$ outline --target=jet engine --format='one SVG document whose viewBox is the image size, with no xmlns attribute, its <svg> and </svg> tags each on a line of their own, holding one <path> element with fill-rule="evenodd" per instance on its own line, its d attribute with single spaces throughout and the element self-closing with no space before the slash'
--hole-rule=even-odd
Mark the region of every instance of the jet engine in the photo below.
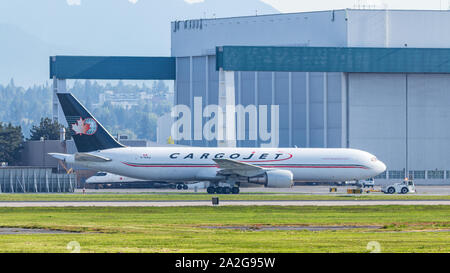
<svg viewBox="0 0 450 273">
<path fill-rule="evenodd" d="M 248 179 L 248 183 L 261 184 L 265 186 L 265 187 L 274 188 L 288 188 L 292 187 L 293 183 L 293 175 L 291 171 L 285 170 L 272 170 L 265 172 L 263 175 L 254 177 L 249 177 Z"/>
</svg>

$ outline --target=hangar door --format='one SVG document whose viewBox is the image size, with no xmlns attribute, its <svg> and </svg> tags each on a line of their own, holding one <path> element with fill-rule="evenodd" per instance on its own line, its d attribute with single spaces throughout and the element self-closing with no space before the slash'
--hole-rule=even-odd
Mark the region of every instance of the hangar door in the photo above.
<svg viewBox="0 0 450 273">
<path fill-rule="evenodd" d="M 405 174 L 405 170 L 409 170 L 409 174 L 414 176 L 415 180 L 425 180 L 429 183 L 433 182 L 440 183 L 450 181 L 450 75 L 446 74 L 385 74 L 349 73 L 348 78 L 348 135 L 350 147 L 363 149 L 375 154 L 386 163 L 388 170 L 387 176 L 391 179 L 401 179 Z"/>
</svg>

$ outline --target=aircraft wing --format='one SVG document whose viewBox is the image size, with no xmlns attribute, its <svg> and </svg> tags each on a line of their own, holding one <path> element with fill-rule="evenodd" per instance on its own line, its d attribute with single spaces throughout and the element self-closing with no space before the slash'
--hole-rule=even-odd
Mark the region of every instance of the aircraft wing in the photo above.
<svg viewBox="0 0 450 273">
<path fill-rule="evenodd" d="M 220 171 L 221 174 L 236 174 L 242 176 L 251 177 L 260 175 L 264 173 L 265 169 L 261 167 L 254 165 L 230 159 L 213 159 L 214 162 L 218 165 L 221 170 Z"/>
</svg>

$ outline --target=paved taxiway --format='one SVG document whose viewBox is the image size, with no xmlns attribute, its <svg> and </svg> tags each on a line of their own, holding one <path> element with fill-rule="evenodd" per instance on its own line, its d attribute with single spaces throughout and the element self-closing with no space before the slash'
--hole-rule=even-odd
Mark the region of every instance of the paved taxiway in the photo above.
<svg viewBox="0 0 450 273">
<path fill-rule="evenodd" d="M 300 200 L 296 201 L 288 200 L 266 201 L 246 200 L 220 201 L 220 206 L 265 206 L 269 205 L 286 206 L 356 206 L 395 205 L 450 205 L 450 200 L 440 199 L 442 200 L 392 200 L 390 200 Z M 94 206 L 101 207 L 159 207 L 182 206 L 212 206 L 211 200 L 195 201 L 186 200 L 182 201 L 178 201 L 0 201 L 0 207 L 90 207 Z M 346 190 L 349 186 L 338 187 L 338 193 L 329 193 L 329 186 L 296 186 L 290 189 L 279 189 L 258 187 L 256 188 L 241 188 L 241 193 L 261 193 L 292 194 L 323 195 L 342 196 L 347 195 Z M 168 194 L 175 195 L 185 193 L 194 193 L 194 190 L 188 190 L 182 191 L 170 189 L 102 189 L 98 190 L 90 189 L 86 189 L 86 194 L 128 194 L 126 193 L 135 194 L 143 193 L 152 194 Z M 437 196 L 445 196 L 450 195 L 450 186 L 442 185 L 437 186 L 416 186 L 418 193 L 412 195 Z M 369 195 L 385 195 L 379 192 L 377 193 L 369 193 Z M 205 189 L 199 189 L 197 193 L 205 193 Z M 83 190 L 77 189 L 75 194 L 80 194 Z M 224 195 L 221 199 L 227 199 Z"/>
<path fill-rule="evenodd" d="M 241 187 L 241 193 L 266 193 L 289 194 L 293 194 L 330 195 L 329 190 L 331 186 L 295 186 L 291 188 L 269 188 L 259 187 L 245 188 Z M 164 189 L 85 189 L 86 193 L 117 193 L 121 194 L 132 193 L 174 193 L 172 194 L 181 193 L 194 193 L 194 189 L 186 190 Z M 416 185 L 417 192 L 413 195 L 450 195 L 450 185 L 429 185 L 425 186 L 421 185 Z M 347 194 L 346 192 L 347 188 L 355 188 L 351 186 L 339 186 L 337 194 Z M 198 189 L 198 193 L 206 193 L 206 189 Z M 77 189 L 76 192 L 81 193 L 83 189 Z M 384 194 L 382 193 L 370 193 L 371 195 L 378 194 Z M 380 186 L 375 186 L 375 189 L 380 189 Z M 336 195 L 334 192 L 332 195 Z"/>
<path fill-rule="evenodd" d="M 14 202 L 10 201 L 5 202 L 0 202 L 0 207 L 96 207 L 162 207 L 185 206 L 212 206 L 211 201 L 66 201 L 31 201 L 27 202 L 19 201 Z M 342 200 L 338 201 L 307 200 L 303 201 L 220 201 L 220 206 L 297 206 L 358 206 L 393 205 L 450 205 L 450 200 L 352 200 L 346 201 Z"/>
</svg>

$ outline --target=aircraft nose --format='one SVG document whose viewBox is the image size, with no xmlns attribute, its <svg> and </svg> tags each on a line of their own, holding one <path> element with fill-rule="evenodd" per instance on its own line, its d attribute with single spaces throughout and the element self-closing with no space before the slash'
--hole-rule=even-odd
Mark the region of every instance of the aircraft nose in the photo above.
<svg viewBox="0 0 450 273">
<path fill-rule="evenodd" d="M 377 163 L 376 170 L 378 174 L 383 173 L 385 170 L 386 172 L 387 167 L 386 166 L 382 161 L 378 161 Z"/>
</svg>

